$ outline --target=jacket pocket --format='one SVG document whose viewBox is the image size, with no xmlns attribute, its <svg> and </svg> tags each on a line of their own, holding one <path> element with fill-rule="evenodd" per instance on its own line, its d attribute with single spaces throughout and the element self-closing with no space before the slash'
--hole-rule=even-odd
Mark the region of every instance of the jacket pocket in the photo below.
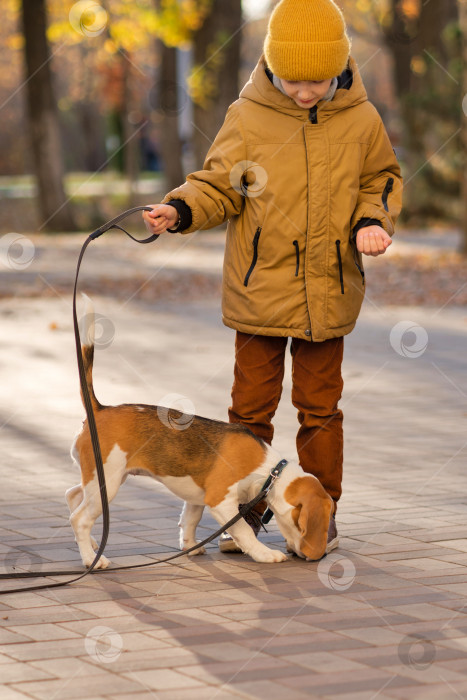
<svg viewBox="0 0 467 700">
<path fill-rule="evenodd" d="M 341 250 L 340 245 L 341 247 L 341 241 L 336 239 L 335 243 L 337 252 L 337 254 L 339 273 L 340 284 L 341 290 L 341 294 L 345 293 L 344 287 L 343 270 Z"/>
<path fill-rule="evenodd" d="M 297 240 L 293 240 L 293 244 L 295 248 L 296 258 L 296 263 L 295 276 L 298 277 L 299 273 L 300 257 L 299 248 L 299 244 Z"/>
<path fill-rule="evenodd" d="M 393 191 L 394 183 L 394 178 L 390 177 L 387 181 L 382 195 L 382 201 L 385 211 L 389 212 L 388 201 L 389 194 Z"/>
<path fill-rule="evenodd" d="M 258 227 L 255 233 L 253 240 L 253 256 L 251 264 L 247 272 L 243 283 L 246 288 L 249 282 L 250 277 L 256 265 L 258 257 L 258 247 L 259 239 L 261 234 L 262 228 Z"/>
</svg>

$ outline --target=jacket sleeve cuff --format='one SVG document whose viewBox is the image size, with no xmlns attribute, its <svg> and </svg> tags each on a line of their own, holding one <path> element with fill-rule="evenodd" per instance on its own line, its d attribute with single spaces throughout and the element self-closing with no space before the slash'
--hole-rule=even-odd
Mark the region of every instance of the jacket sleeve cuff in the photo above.
<svg viewBox="0 0 467 700">
<path fill-rule="evenodd" d="M 178 224 L 176 228 L 171 229 L 167 229 L 170 233 L 175 233 L 183 231 L 191 227 L 192 223 L 192 212 L 190 207 L 182 200 L 174 199 L 165 203 L 174 207 L 178 214 L 180 219 Z"/>
<path fill-rule="evenodd" d="M 375 225 L 383 227 L 381 221 L 377 219 L 369 218 L 361 218 L 354 227 L 351 237 L 353 241 L 356 237 L 359 230 L 365 227 Z"/>
</svg>

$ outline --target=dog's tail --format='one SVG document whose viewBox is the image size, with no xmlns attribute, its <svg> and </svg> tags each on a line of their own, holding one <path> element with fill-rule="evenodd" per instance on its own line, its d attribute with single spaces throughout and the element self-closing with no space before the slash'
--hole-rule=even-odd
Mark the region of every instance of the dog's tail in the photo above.
<svg viewBox="0 0 467 700">
<path fill-rule="evenodd" d="M 85 372 L 86 384 L 91 400 L 92 407 L 94 411 L 101 409 L 102 406 L 97 399 L 94 392 L 92 375 L 94 355 L 95 331 L 95 316 L 93 303 L 87 295 L 82 294 L 85 304 L 85 312 L 80 322 L 81 346 L 81 351 Z M 84 406 L 84 401 L 82 389 L 80 389 L 81 397 Z"/>
</svg>

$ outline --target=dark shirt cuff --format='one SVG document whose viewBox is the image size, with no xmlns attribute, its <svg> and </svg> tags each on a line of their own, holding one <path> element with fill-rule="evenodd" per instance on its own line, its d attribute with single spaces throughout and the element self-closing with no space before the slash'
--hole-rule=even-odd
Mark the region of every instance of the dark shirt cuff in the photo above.
<svg viewBox="0 0 467 700">
<path fill-rule="evenodd" d="M 364 218 L 359 221 L 355 226 L 352 233 L 352 239 L 355 239 L 357 234 L 360 229 L 365 227 L 374 225 L 381 226 L 381 221 L 379 220 L 368 218 Z"/>
<path fill-rule="evenodd" d="M 191 209 L 183 200 L 179 200 L 175 199 L 165 203 L 174 207 L 179 215 L 180 219 L 179 223 L 177 227 L 172 229 L 167 229 L 170 233 L 175 233 L 183 231 L 191 227 L 192 223 L 192 213 Z"/>
</svg>

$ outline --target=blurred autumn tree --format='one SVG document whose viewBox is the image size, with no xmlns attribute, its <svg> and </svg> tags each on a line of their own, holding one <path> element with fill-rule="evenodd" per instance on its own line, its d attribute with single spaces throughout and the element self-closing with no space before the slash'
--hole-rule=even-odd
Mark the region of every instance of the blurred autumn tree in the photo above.
<svg viewBox="0 0 467 700">
<path fill-rule="evenodd" d="M 182 161 L 182 142 L 180 136 L 179 119 L 178 115 L 180 110 L 179 101 L 177 47 L 158 39 L 157 46 L 160 56 L 160 62 L 159 73 L 156 85 L 156 106 L 159 110 L 161 122 L 160 126 L 164 137 L 161 142 L 160 149 L 163 163 L 167 189 L 172 190 L 184 181 L 184 175 Z M 154 0 L 156 9 L 160 14 L 161 10 L 161 0 Z"/>
<path fill-rule="evenodd" d="M 58 116 L 52 83 L 50 64 L 51 57 L 46 36 L 47 24 L 45 0 L 22 0 L 22 26 L 25 44 L 25 81 L 29 119 L 29 128 L 35 173 L 38 186 L 38 199 L 42 222 L 42 226 L 51 231 L 69 231 L 75 228 L 70 202 L 66 198 L 63 182 L 64 173 Z"/>
<path fill-rule="evenodd" d="M 460 125 L 462 94 L 461 86 L 462 78 L 461 46 L 457 0 L 359 0 L 352 2 L 344 0 L 344 10 L 353 27 L 370 38 L 376 47 L 385 46 L 392 58 L 394 87 L 399 107 L 401 152 L 406 178 L 404 209 L 406 218 L 419 223 L 431 218 L 452 220 L 459 215 L 460 149 Z"/>
<path fill-rule="evenodd" d="M 144 147 L 149 145 L 163 160 L 167 187 L 177 186 L 184 178 L 184 167 L 199 167 L 229 105 L 238 95 L 237 79 L 242 18 L 239 0 L 80 0 L 24 0 L 36 9 L 46 5 L 49 17 L 47 70 L 54 89 L 58 116 L 66 147 L 62 151 L 65 169 L 99 172 L 116 166 L 125 172 L 130 182 L 136 184 Z M 467 133 L 461 139 L 461 118 L 467 130 L 461 102 L 467 90 L 467 47 L 462 61 L 461 45 L 467 46 L 466 0 L 340 0 L 354 39 L 354 49 L 366 44 L 360 60 L 370 93 L 388 118 L 392 135 L 396 137 L 406 177 L 405 212 L 407 219 L 420 225 L 431 218 L 467 221 L 467 204 L 461 213 L 460 185 L 466 171 L 461 156 L 467 152 Z M 4 105 L 1 139 L 3 172 L 29 172 L 28 149 L 23 145 L 25 129 L 16 128 L 17 137 L 13 139 L 15 123 L 21 124 L 20 87 L 15 88 L 18 58 L 24 47 L 24 34 L 6 37 L 15 14 L 20 18 L 22 0 L 1 0 L 8 29 L 0 28 L 0 71 Z M 255 60 L 261 45 L 259 39 L 253 54 L 243 61 L 243 67 Z M 59 127 L 54 127 L 55 141 L 47 154 L 57 153 Z M 191 163 L 181 157 L 187 153 L 188 144 L 195 154 Z M 267 26 L 264 19 L 255 31 L 263 36 Z M 394 90 L 388 76 L 387 65 L 393 66 Z M 57 111 L 52 104 L 50 125 L 57 117 Z M 48 93 L 44 89 L 37 98 L 44 101 Z M 56 170 L 59 179 L 63 165 Z"/>
<path fill-rule="evenodd" d="M 462 100 L 466 90 L 463 84 L 467 68 L 466 60 L 462 61 L 462 37 L 459 10 L 466 0 L 342 0 L 345 14 L 353 30 L 375 45 L 375 55 L 383 49 L 391 54 L 393 79 L 399 115 L 400 155 L 405 173 L 404 217 L 418 227 L 432 220 L 461 223 L 467 230 L 467 207 L 462 206 L 461 183 L 464 177 L 462 143 L 467 146 L 467 137 L 462 141 Z M 371 72 L 371 65 L 365 65 L 365 70 Z"/>
<path fill-rule="evenodd" d="M 119 155 L 131 182 L 135 179 L 139 161 L 138 143 L 135 137 L 147 122 L 136 108 L 134 92 L 138 91 L 138 106 L 145 100 L 152 78 L 142 81 L 145 72 L 132 60 L 132 52 L 149 45 L 157 29 L 151 0 L 141 0 L 136 4 L 127 0 L 112 0 L 112 14 L 96 2 L 64 0 L 5 0 L 7 20 L 11 23 L 17 18 L 17 34 L 8 36 L 5 43 L 12 55 L 23 49 L 27 70 L 25 78 L 3 103 L 17 110 L 15 96 L 27 96 L 30 117 L 27 130 L 32 136 L 33 168 L 38 186 L 38 201 L 42 219 L 50 230 L 69 230 L 74 227 L 63 185 L 64 161 L 68 169 L 100 171 Z M 113 143 L 106 137 L 118 131 Z M 28 157 L 23 157 L 24 167 L 29 169 Z M 61 132 L 65 134 L 65 147 L 60 142 Z M 79 195 L 79 186 L 72 194 Z"/>
<path fill-rule="evenodd" d="M 151 0 L 140 0 L 136 3 L 126 0 L 112 0 L 100 3 L 83 0 L 60 3 L 56 0 L 48 0 L 54 9 L 48 35 L 53 43 L 66 42 L 66 59 L 69 63 L 61 106 L 63 112 L 75 126 L 85 155 L 85 168 L 98 172 L 110 165 L 116 166 L 126 174 L 129 184 L 129 205 L 133 204 L 137 180 L 140 169 L 140 149 L 142 136 L 149 123 L 148 107 L 144 104 L 152 82 L 151 70 L 157 59 L 147 55 L 157 31 L 157 22 Z"/>
<path fill-rule="evenodd" d="M 194 125 L 193 144 L 196 168 L 201 168 L 207 151 L 224 120 L 228 107 L 238 98 L 239 90 L 238 79 L 240 68 L 240 52 L 242 17 L 241 0 L 213 0 L 211 10 L 194 36 L 194 65 L 188 82 L 190 93 L 194 103 Z"/>
<path fill-rule="evenodd" d="M 387 13 L 382 17 L 382 26 L 386 42 L 394 58 L 394 76 L 404 127 L 403 132 L 404 158 L 408 172 L 406 206 L 413 220 L 430 217 L 444 218 L 458 198 L 461 167 L 460 156 L 460 131 L 462 70 L 458 16 L 456 0 L 433 0 L 429 2 L 418 0 L 391 0 Z"/>
<path fill-rule="evenodd" d="M 180 131 L 180 116 L 188 107 L 188 91 L 181 81 L 180 49 L 189 50 L 192 46 L 193 35 L 203 24 L 206 18 L 212 10 L 212 0 L 203 0 L 182 4 L 175 0 L 153 0 L 157 15 L 158 36 L 157 45 L 160 57 L 160 64 L 157 73 L 155 90 L 151 102 L 155 108 L 162 136 L 160 147 L 166 181 L 166 187 L 170 190 L 182 184 L 185 178 L 182 159 L 183 147 Z"/>
<path fill-rule="evenodd" d="M 73 222 L 64 218 L 68 211 L 63 185 L 64 159 L 68 169 L 77 167 L 96 172 L 115 164 L 127 174 L 132 200 L 140 167 L 142 141 L 149 142 L 151 133 L 159 134 L 159 145 L 168 187 L 179 185 L 184 179 L 180 125 L 182 118 L 194 134 L 194 163 L 201 165 L 229 105 L 238 95 L 238 71 L 240 60 L 241 0 L 102 0 L 95 2 L 88 0 L 39 0 L 24 0 L 23 7 L 29 21 L 22 31 L 28 61 L 36 36 L 41 36 L 41 51 L 28 74 L 27 90 L 41 99 L 29 99 L 31 119 L 30 131 L 35 135 L 35 151 L 42 157 L 35 170 L 39 187 L 43 218 L 52 221 L 51 212 L 61 212 L 61 218 L 56 218 L 55 228 L 69 229 Z M 34 22 L 34 8 L 44 11 L 43 22 Z M 65 132 L 66 152 L 59 145 L 61 128 Z M 181 51 L 190 53 L 190 60 L 180 61 Z M 52 79 L 57 83 L 56 98 L 52 94 Z M 7 0 L 13 8 L 20 0 Z M 46 6 L 49 13 L 49 23 L 45 18 Z"/>
<path fill-rule="evenodd" d="M 179 133 L 178 116 L 187 106 L 188 95 L 193 102 L 192 141 L 194 168 L 201 168 L 207 151 L 224 120 L 228 107 L 238 96 L 238 77 L 240 66 L 240 48 L 242 21 L 242 0 L 199 0 L 189 3 L 181 3 L 176 0 L 154 0 L 158 14 L 158 24 L 161 47 L 161 64 L 158 83 L 159 108 L 162 115 L 163 138 L 162 151 L 168 187 L 175 187 L 184 180 Z M 176 47 L 192 50 L 193 64 L 185 85 L 181 84 L 178 60 L 179 56 Z"/>
</svg>

